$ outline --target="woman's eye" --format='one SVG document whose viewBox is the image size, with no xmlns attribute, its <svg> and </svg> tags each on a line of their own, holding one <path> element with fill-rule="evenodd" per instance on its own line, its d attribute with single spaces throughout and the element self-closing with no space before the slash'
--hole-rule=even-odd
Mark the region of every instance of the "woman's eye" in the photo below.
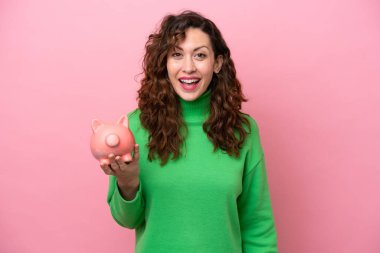
<svg viewBox="0 0 380 253">
<path fill-rule="evenodd" d="M 206 57 L 206 55 L 202 53 L 198 53 L 197 55 L 196 53 L 196 57 L 202 59 Z"/>
<path fill-rule="evenodd" d="M 177 57 L 181 56 L 181 54 L 177 52 L 176 52 L 172 54 L 173 57 Z"/>
</svg>

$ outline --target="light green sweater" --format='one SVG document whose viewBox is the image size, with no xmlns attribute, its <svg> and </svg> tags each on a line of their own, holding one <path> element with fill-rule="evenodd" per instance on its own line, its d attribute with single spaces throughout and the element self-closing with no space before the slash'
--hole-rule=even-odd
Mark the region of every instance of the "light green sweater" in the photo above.
<svg viewBox="0 0 380 253">
<path fill-rule="evenodd" d="M 160 159 L 149 162 L 147 158 L 148 150 L 146 146 L 148 139 L 148 132 L 141 125 L 139 119 L 140 110 L 136 109 L 128 114 L 130 127 L 140 148 L 140 158 L 139 162 L 140 176 L 140 186 L 134 199 L 129 201 L 122 199 L 114 176 L 110 176 L 107 200 L 113 217 L 119 225 L 131 229 L 135 229 L 136 241 L 135 252 L 142 253 L 271 253 L 277 252 L 277 237 L 267 180 L 264 155 L 260 141 L 258 127 L 254 119 L 247 115 L 251 125 L 252 131 L 241 150 L 240 157 L 235 158 L 220 150 L 213 152 L 213 144 L 207 137 L 202 128 L 202 124 L 209 115 L 210 98 L 211 94 L 209 89 L 195 101 L 187 101 L 180 99 L 183 112 L 183 117 L 188 127 L 188 133 L 182 157 L 177 161 L 169 160 L 165 166 L 160 166 Z"/>
</svg>

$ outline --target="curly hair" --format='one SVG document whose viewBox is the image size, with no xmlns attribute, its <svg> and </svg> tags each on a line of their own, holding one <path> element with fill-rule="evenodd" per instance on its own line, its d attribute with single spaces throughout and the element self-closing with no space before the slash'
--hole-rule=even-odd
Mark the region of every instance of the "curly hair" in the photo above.
<svg viewBox="0 0 380 253">
<path fill-rule="evenodd" d="M 151 162 L 157 153 L 161 160 L 161 166 L 167 163 L 169 157 L 172 153 L 172 160 L 177 159 L 181 154 L 180 150 L 187 134 L 187 127 L 181 116 L 181 105 L 177 95 L 169 80 L 166 65 L 168 52 L 185 39 L 185 33 L 188 28 L 198 28 L 209 35 L 215 57 L 222 55 L 223 59 L 222 67 L 218 74 L 214 73 L 209 87 L 211 91 L 210 114 L 208 118 L 203 124 L 203 129 L 214 146 L 214 151 L 218 148 L 235 157 L 239 157 L 242 146 L 251 128 L 249 121 L 241 111 L 241 103 L 248 101 L 243 95 L 240 83 L 236 76 L 236 72 L 233 61 L 230 56 L 230 51 L 220 31 L 212 21 L 195 12 L 187 10 L 177 15 L 168 15 L 164 17 L 158 30 L 150 35 L 145 45 L 145 53 L 142 64 L 144 76 L 141 81 L 141 87 L 138 91 L 138 106 L 140 110 L 140 119 L 142 126 L 149 131 L 149 151 L 148 158 Z M 244 126 L 248 127 L 248 131 Z"/>
</svg>

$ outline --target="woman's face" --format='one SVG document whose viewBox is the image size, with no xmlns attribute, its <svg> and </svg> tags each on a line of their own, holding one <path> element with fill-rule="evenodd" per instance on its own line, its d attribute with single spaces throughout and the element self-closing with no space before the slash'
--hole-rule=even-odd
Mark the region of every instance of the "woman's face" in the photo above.
<svg viewBox="0 0 380 253">
<path fill-rule="evenodd" d="M 209 36 L 200 29 L 198 28 L 188 28 L 186 31 L 186 36 L 184 40 L 178 44 L 176 48 L 169 52 L 167 58 L 167 69 L 169 78 L 172 85 L 177 94 L 183 99 L 189 101 L 195 100 L 204 93 L 207 89 L 212 79 L 213 73 L 218 73 L 223 63 L 223 59 L 221 55 L 215 60 L 214 54 Z"/>
</svg>

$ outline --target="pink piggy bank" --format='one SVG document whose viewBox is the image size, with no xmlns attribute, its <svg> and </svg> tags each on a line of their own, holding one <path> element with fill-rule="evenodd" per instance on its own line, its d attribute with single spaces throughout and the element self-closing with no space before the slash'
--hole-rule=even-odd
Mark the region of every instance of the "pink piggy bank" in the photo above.
<svg viewBox="0 0 380 253">
<path fill-rule="evenodd" d="M 127 116 L 122 116 L 117 122 L 116 124 L 111 124 L 105 123 L 97 119 L 92 119 L 92 127 L 93 133 L 91 137 L 90 145 L 93 156 L 97 159 L 102 163 L 110 164 L 108 157 L 109 154 L 112 153 L 116 156 L 121 156 L 122 161 L 132 160 L 131 152 L 134 150 L 135 140 L 133 135 L 129 128 L 129 124 Z"/>
</svg>

